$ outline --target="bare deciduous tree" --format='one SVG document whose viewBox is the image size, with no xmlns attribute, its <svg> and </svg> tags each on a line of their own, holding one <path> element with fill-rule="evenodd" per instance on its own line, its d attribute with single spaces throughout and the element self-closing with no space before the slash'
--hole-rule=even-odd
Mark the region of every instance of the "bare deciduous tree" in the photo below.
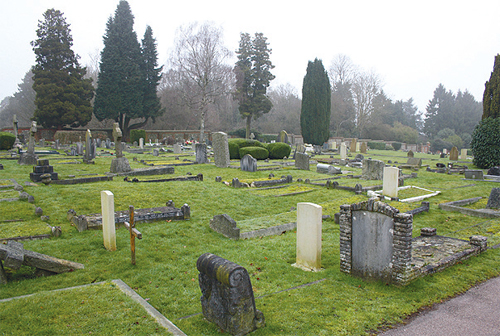
<svg viewBox="0 0 500 336">
<path fill-rule="evenodd" d="M 373 110 L 373 100 L 380 91 L 381 89 L 381 81 L 378 75 L 373 72 L 359 72 L 355 77 L 353 81 L 352 90 L 354 104 L 356 116 L 356 123 L 360 138 L 363 136 L 363 131 L 368 121 Z"/>
</svg>

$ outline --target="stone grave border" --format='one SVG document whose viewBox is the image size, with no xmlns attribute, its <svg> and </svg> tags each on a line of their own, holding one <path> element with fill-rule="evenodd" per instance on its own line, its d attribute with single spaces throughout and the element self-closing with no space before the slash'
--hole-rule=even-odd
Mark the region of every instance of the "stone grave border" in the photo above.
<svg viewBox="0 0 500 336">
<path fill-rule="evenodd" d="M 174 174 L 175 168 L 172 166 L 158 166 L 160 167 L 152 168 L 146 168 L 134 169 L 130 171 L 125 172 L 113 173 L 107 173 L 107 175 L 112 176 L 138 176 L 159 175 Z"/>
<path fill-rule="evenodd" d="M 52 184 L 67 185 L 79 184 L 97 182 L 107 181 L 111 181 L 113 180 L 113 176 L 97 176 L 95 177 L 75 178 L 74 179 L 54 180 L 51 182 Z"/>
<path fill-rule="evenodd" d="M 399 202 L 411 203 L 414 202 L 421 201 L 424 199 L 429 198 L 433 196 L 435 196 L 441 193 L 441 191 L 434 191 L 427 189 L 415 186 L 401 186 L 403 187 L 398 187 L 398 191 L 413 188 L 428 192 L 430 193 L 425 195 L 419 196 L 417 196 L 405 199 L 398 199 Z M 379 196 L 379 197 L 383 197 L 386 199 L 392 199 L 390 198 L 382 195 L 383 190 L 378 190 L 373 192 Z"/>
<path fill-rule="evenodd" d="M 238 178 L 233 178 L 231 183 L 227 182 L 222 182 L 224 183 L 231 186 L 235 188 L 248 187 L 254 187 L 258 188 L 267 187 L 285 184 L 292 183 L 294 178 L 290 175 L 286 175 L 288 176 L 283 176 L 279 179 L 256 180 L 249 183 L 244 182 L 240 182 Z"/>
<path fill-rule="evenodd" d="M 139 304 L 146 310 L 148 314 L 156 320 L 159 324 L 167 329 L 171 333 L 176 336 L 185 336 L 186 334 L 182 332 L 182 331 L 150 304 L 145 300 L 123 281 L 119 279 L 109 281 L 105 281 L 94 283 L 70 287 L 52 290 L 48 292 L 56 292 L 69 290 L 87 287 L 96 285 L 100 285 L 105 284 L 110 282 L 115 284 L 119 290 L 120 290 L 126 295 Z M 22 298 L 26 298 L 34 296 L 38 294 L 38 293 L 31 294 L 8 298 L 4 299 L 0 299 L 0 303 L 6 302 Z"/>
<path fill-rule="evenodd" d="M 472 198 L 461 200 L 444 203 L 439 204 L 438 207 L 443 210 L 448 211 L 455 212 L 459 212 L 466 215 L 483 218 L 496 218 L 500 217 L 500 211 L 492 209 L 471 209 L 462 207 L 462 206 L 471 204 L 475 203 L 484 197 L 476 197 Z"/>
<path fill-rule="evenodd" d="M 143 180 L 141 181 L 135 178 L 132 180 L 127 179 L 126 181 L 129 182 L 133 183 L 142 182 L 161 182 L 182 181 L 203 181 L 203 174 L 200 173 L 195 176 L 182 176 L 178 177 L 161 179 L 147 180 Z"/>
</svg>

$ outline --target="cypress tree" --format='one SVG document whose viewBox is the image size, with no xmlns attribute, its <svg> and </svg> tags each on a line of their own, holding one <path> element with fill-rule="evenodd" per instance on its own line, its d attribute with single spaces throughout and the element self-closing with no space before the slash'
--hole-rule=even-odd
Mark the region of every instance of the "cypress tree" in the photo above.
<svg viewBox="0 0 500 336">
<path fill-rule="evenodd" d="M 331 89 L 328 76 L 321 61 L 316 58 L 313 62 L 309 61 L 306 74 L 304 78 L 302 92 L 302 104 L 300 120 L 302 135 L 305 143 L 317 145 L 321 145 L 328 140 L 329 134 L 330 115 L 331 107 Z"/>
<path fill-rule="evenodd" d="M 495 57 L 493 72 L 491 73 L 490 80 L 485 83 L 485 90 L 483 96 L 483 112 L 482 119 L 485 119 L 489 117 L 494 118 L 500 117 L 500 56 L 498 53 Z"/>
<path fill-rule="evenodd" d="M 152 27 L 147 26 L 145 34 L 142 43 L 143 68 L 146 78 L 146 83 L 144 88 L 143 107 L 143 117 L 151 117 L 154 123 L 155 118 L 163 113 L 164 109 L 162 109 L 159 97 L 157 95 L 157 88 L 161 79 L 161 73 L 164 66 L 158 67 L 158 57 L 156 41 L 153 37 Z"/>
<path fill-rule="evenodd" d="M 143 95 L 146 84 L 141 48 L 133 28 L 134 20 L 128 1 L 121 0 L 118 5 L 113 18 L 108 18 L 106 33 L 104 37 L 104 48 L 101 54 L 100 71 L 98 77 L 98 84 L 94 106 L 94 113 L 98 120 L 112 119 L 119 123 L 125 139 L 129 137 L 129 129 L 139 127 L 145 124 L 150 116 L 143 116 Z M 145 117 L 146 121 L 129 126 L 131 119 Z"/>
<path fill-rule="evenodd" d="M 36 64 L 32 69 L 34 76 L 33 88 L 36 93 L 35 102 L 36 107 L 34 118 L 42 127 L 50 128 L 54 127 L 60 129 L 67 125 L 74 127 L 85 125 L 90 121 L 92 114 L 91 100 L 95 94 L 90 79 L 84 79 L 87 70 L 78 64 L 78 56 L 72 50 L 73 41 L 68 24 L 60 11 L 53 9 L 49 9 L 44 14 L 44 21 L 38 21 L 37 39 L 31 43 L 36 56 Z"/>
</svg>

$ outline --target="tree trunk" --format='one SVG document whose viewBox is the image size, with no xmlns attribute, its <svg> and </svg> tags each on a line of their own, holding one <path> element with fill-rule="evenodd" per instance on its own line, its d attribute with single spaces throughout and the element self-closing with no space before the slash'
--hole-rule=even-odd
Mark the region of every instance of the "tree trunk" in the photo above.
<svg viewBox="0 0 500 336">
<path fill-rule="evenodd" d="M 204 139 L 204 133 L 205 123 L 204 116 L 205 118 L 205 113 L 202 109 L 201 113 L 201 117 L 200 132 L 200 137 L 199 142 L 202 143 L 203 143 Z"/>
<path fill-rule="evenodd" d="M 251 115 L 249 115 L 248 117 L 247 115 L 246 124 L 246 139 L 249 139 L 250 137 L 250 131 L 251 119 Z"/>
</svg>

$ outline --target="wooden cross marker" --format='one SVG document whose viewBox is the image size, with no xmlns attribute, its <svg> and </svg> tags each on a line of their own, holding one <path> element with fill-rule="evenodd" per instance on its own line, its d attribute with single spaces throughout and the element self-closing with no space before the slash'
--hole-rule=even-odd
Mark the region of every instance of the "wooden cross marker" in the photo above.
<svg viewBox="0 0 500 336">
<path fill-rule="evenodd" d="M 129 207 L 129 219 L 130 223 L 128 222 L 124 222 L 125 227 L 130 231 L 131 253 L 131 262 L 134 266 L 136 264 L 135 257 L 135 238 L 142 239 L 142 234 L 135 228 L 134 217 L 134 208 L 131 204 Z"/>
</svg>

